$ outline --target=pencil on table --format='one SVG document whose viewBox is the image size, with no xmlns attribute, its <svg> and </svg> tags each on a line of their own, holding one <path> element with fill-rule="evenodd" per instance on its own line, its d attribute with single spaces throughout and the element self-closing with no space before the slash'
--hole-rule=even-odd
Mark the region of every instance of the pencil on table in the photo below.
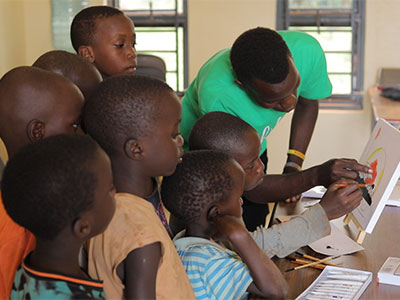
<svg viewBox="0 0 400 300">
<path fill-rule="evenodd" d="M 296 254 L 308 259 L 315 261 L 319 261 L 321 259 L 305 254 L 298 251 L 295 252 Z M 338 265 L 327 262 L 323 262 L 323 264 L 332 266 L 339 267 Z"/>
<path fill-rule="evenodd" d="M 293 268 L 291 268 L 284 271 L 287 272 L 300 269 L 307 267 L 310 267 L 315 265 L 320 264 L 327 261 L 335 259 L 340 257 L 342 255 L 337 255 L 339 256 L 329 257 L 310 263 L 306 264 Z"/>
<path fill-rule="evenodd" d="M 303 260 L 301 259 L 288 257 L 288 258 L 292 263 L 302 265 L 310 263 L 310 261 Z M 327 266 L 323 264 L 317 264 L 312 266 L 311 267 L 311 268 L 322 269 L 323 269 Z"/>
</svg>

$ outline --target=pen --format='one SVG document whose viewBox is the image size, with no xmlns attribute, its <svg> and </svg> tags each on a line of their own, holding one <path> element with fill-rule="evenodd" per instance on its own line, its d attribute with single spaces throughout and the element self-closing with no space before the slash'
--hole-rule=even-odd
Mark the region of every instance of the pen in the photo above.
<svg viewBox="0 0 400 300">
<path fill-rule="evenodd" d="M 322 298 L 327 299 L 349 299 L 349 300 L 352 298 L 342 295 L 332 295 L 331 293 L 317 292 L 311 292 L 311 295 L 322 296 Z"/>
<path fill-rule="evenodd" d="M 364 283 L 357 281 L 350 281 L 344 280 L 330 279 L 326 279 L 328 280 L 323 280 L 319 283 L 321 284 L 325 284 L 327 283 L 332 284 L 332 283 L 337 285 L 338 284 L 345 286 L 355 287 L 356 286 L 360 286 Z"/>
<path fill-rule="evenodd" d="M 327 278 L 330 279 L 338 279 L 342 280 L 357 281 L 365 281 L 368 277 L 368 275 L 363 275 L 351 274 L 347 274 L 339 275 L 333 274 L 335 275 L 327 275 Z"/>
<path fill-rule="evenodd" d="M 321 259 L 305 254 L 298 251 L 295 252 L 295 253 L 303 257 L 311 260 L 316 261 L 320 260 Z M 327 262 L 323 262 L 323 264 L 333 266 L 339 267 L 340 266 Z"/>
<path fill-rule="evenodd" d="M 306 264 L 293 268 L 291 268 L 284 271 L 287 272 L 300 269 L 302 268 L 309 267 L 315 265 L 331 260 L 335 259 L 340 257 L 342 255 L 339 255 L 334 257 L 329 257 L 310 263 Z"/>
<path fill-rule="evenodd" d="M 314 287 L 312 291 L 320 292 L 331 293 L 335 293 L 339 295 L 346 296 L 354 294 L 354 291 L 350 290 L 345 290 L 337 289 L 329 287 Z"/>
</svg>

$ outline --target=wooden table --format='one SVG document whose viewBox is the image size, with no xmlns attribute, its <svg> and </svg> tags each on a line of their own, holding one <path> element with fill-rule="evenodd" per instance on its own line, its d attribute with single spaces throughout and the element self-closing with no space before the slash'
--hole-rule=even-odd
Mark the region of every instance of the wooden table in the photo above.
<svg viewBox="0 0 400 300">
<path fill-rule="evenodd" d="M 379 119 L 377 118 L 382 118 L 390 122 L 395 123 L 394 125 L 398 125 L 398 122 L 400 122 L 400 101 L 396 101 L 380 96 L 380 90 L 376 87 L 372 87 L 368 90 L 374 117 L 374 123 Z"/>
<path fill-rule="evenodd" d="M 360 299 L 400 299 L 400 286 L 396 286 L 377 283 L 377 273 L 384 262 L 389 256 L 400 257 L 400 207 L 394 207 L 386 206 L 378 222 L 371 235 L 367 234 L 362 245 L 366 250 L 342 257 L 343 267 L 368 271 L 373 272 L 373 280 Z M 317 269 L 309 268 L 300 269 L 300 270 L 284 273 L 289 286 L 289 292 L 288 299 L 294 299 L 299 295 L 317 278 L 321 271 Z M 286 259 L 273 258 L 273 259 L 281 271 L 291 268 L 295 266 Z M 354 239 L 357 233 L 354 227 L 343 225 L 342 220 L 336 220 L 335 225 L 344 230 Z M 315 253 L 308 246 L 300 250 L 312 256 L 324 258 L 323 256 Z"/>
</svg>

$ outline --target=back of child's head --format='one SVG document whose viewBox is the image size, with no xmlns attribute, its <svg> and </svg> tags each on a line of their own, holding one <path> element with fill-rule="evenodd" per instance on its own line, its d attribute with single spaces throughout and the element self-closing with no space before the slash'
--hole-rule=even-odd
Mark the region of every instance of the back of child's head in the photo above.
<svg viewBox="0 0 400 300">
<path fill-rule="evenodd" d="M 233 150 L 246 147 L 246 141 L 245 136 L 249 131 L 254 130 L 248 123 L 237 117 L 224 112 L 215 111 L 205 114 L 198 119 L 192 129 L 188 141 L 190 151 L 191 150 L 195 150 L 210 149 L 222 151 L 233 155 Z"/>
<path fill-rule="evenodd" d="M 82 111 L 84 100 L 83 96 L 78 87 L 68 79 L 58 74 L 34 67 L 17 67 L 6 73 L 0 81 L 0 136 L 3 140 L 9 154 L 15 152 L 21 147 L 29 143 L 34 142 L 48 136 L 65 133 L 74 133 L 79 127 L 79 119 Z"/>
<path fill-rule="evenodd" d="M 201 150 L 197 151 L 191 151 L 184 154 L 182 161 L 177 167 L 173 175 L 169 176 L 163 178 L 161 189 L 161 197 L 167 209 L 175 216 L 186 224 L 198 221 L 203 212 L 212 205 L 217 205 L 221 203 L 229 193 L 233 185 L 233 180 L 228 169 L 231 163 L 235 163 L 233 159 L 229 155 L 219 151 L 209 150 Z"/>
<path fill-rule="evenodd" d="M 101 151 L 98 145 L 89 137 L 80 135 L 56 135 L 24 147 L 9 160 L 4 171 L 2 185 L 2 197 L 5 208 L 10 216 L 15 222 L 31 231 L 38 239 L 53 240 L 62 230 L 68 226 L 83 213 L 91 208 L 93 204 L 95 190 L 97 183 L 97 175 L 93 169 L 92 165 L 97 152 Z"/>
<path fill-rule="evenodd" d="M 232 66 L 238 80 L 246 84 L 253 79 L 256 78 L 272 84 L 282 82 L 287 76 L 289 72 L 289 63 L 288 58 L 292 56 L 283 38 L 276 31 L 266 28 L 259 27 L 249 30 L 241 34 L 235 41 L 231 49 L 230 58 Z"/>
<path fill-rule="evenodd" d="M 59 74 L 69 79 L 78 86 L 85 97 L 85 100 L 89 98 L 95 89 L 102 80 L 102 76 L 95 66 L 85 59 L 75 54 L 61 50 L 53 50 L 47 52 L 39 57 L 34 63 L 33 66 Z"/>
<path fill-rule="evenodd" d="M 107 6 L 92 6 L 84 9 L 79 12 L 74 18 L 71 25 L 71 29 L 70 34 L 73 47 L 78 54 L 79 47 L 85 45 L 92 45 L 93 41 L 93 37 L 95 33 L 96 29 L 96 22 L 98 19 L 110 17 L 117 15 L 123 14 L 123 12 L 113 7 Z"/>
<path fill-rule="evenodd" d="M 109 78 L 100 84 L 98 88 L 89 101 L 86 103 L 84 111 L 84 123 L 88 134 L 92 136 L 111 157 L 123 150 L 125 142 L 129 139 L 139 139 L 146 136 L 150 136 L 153 130 L 157 130 L 154 123 L 162 117 L 161 103 L 168 101 L 166 95 L 175 93 L 165 82 L 160 80 L 142 76 L 121 75 Z"/>
</svg>

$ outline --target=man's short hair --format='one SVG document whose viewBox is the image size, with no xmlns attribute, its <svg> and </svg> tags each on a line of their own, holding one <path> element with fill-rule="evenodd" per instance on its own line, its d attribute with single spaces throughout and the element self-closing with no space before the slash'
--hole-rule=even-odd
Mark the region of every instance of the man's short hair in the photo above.
<svg viewBox="0 0 400 300">
<path fill-rule="evenodd" d="M 97 183 L 97 176 L 90 167 L 94 156 L 99 147 L 90 137 L 78 135 L 56 135 L 25 146 L 11 158 L 7 164 L 3 175 L 2 186 L 2 198 L 6 211 L 15 222 L 31 231 L 36 237 L 47 240 L 52 240 L 67 226 L 83 213 L 92 207 L 94 199 L 94 193 Z"/>
<path fill-rule="evenodd" d="M 92 45 L 93 41 L 93 37 L 95 33 L 96 29 L 96 21 L 101 18 L 105 18 L 121 14 L 123 14 L 123 12 L 113 7 L 107 6 L 92 6 L 84 9 L 79 12 L 74 18 L 71 25 L 70 36 L 72 45 L 76 52 L 78 52 L 80 46 L 85 46 Z"/>
<path fill-rule="evenodd" d="M 190 133 L 188 141 L 190 151 L 191 150 L 212 149 L 222 151 L 231 154 L 234 149 L 238 149 L 240 147 L 246 147 L 245 134 L 251 130 L 254 130 L 249 124 L 238 117 L 225 112 L 216 111 L 207 113 L 202 116 L 197 120 Z"/>
<path fill-rule="evenodd" d="M 159 108 L 167 93 L 175 93 L 164 81 L 144 76 L 120 75 L 109 78 L 100 84 L 95 92 L 86 104 L 84 111 L 84 124 L 88 134 L 92 136 L 109 155 L 115 154 L 128 139 L 138 139 L 148 135 L 153 129 L 154 124 L 161 114 L 161 112 Z"/>
<path fill-rule="evenodd" d="M 227 168 L 228 164 L 233 161 L 232 157 L 222 152 L 213 150 L 200 150 L 198 151 L 192 151 L 185 153 L 180 164 L 178 164 L 174 174 L 163 178 L 161 190 L 161 197 L 167 209 L 175 216 L 187 224 L 198 221 L 204 210 L 214 204 L 218 204 L 224 201 L 233 186 L 233 180 Z"/>
<path fill-rule="evenodd" d="M 289 63 L 288 59 L 291 55 L 290 51 L 282 37 L 276 31 L 266 28 L 259 27 L 249 30 L 241 34 L 236 40 L 231 48 L 230 57 L 233 69 L 239 81 L 246 83 L 255 78 L 273 84 L 282 82 L 287 76 L 289 72 Z"/>
</svg>

